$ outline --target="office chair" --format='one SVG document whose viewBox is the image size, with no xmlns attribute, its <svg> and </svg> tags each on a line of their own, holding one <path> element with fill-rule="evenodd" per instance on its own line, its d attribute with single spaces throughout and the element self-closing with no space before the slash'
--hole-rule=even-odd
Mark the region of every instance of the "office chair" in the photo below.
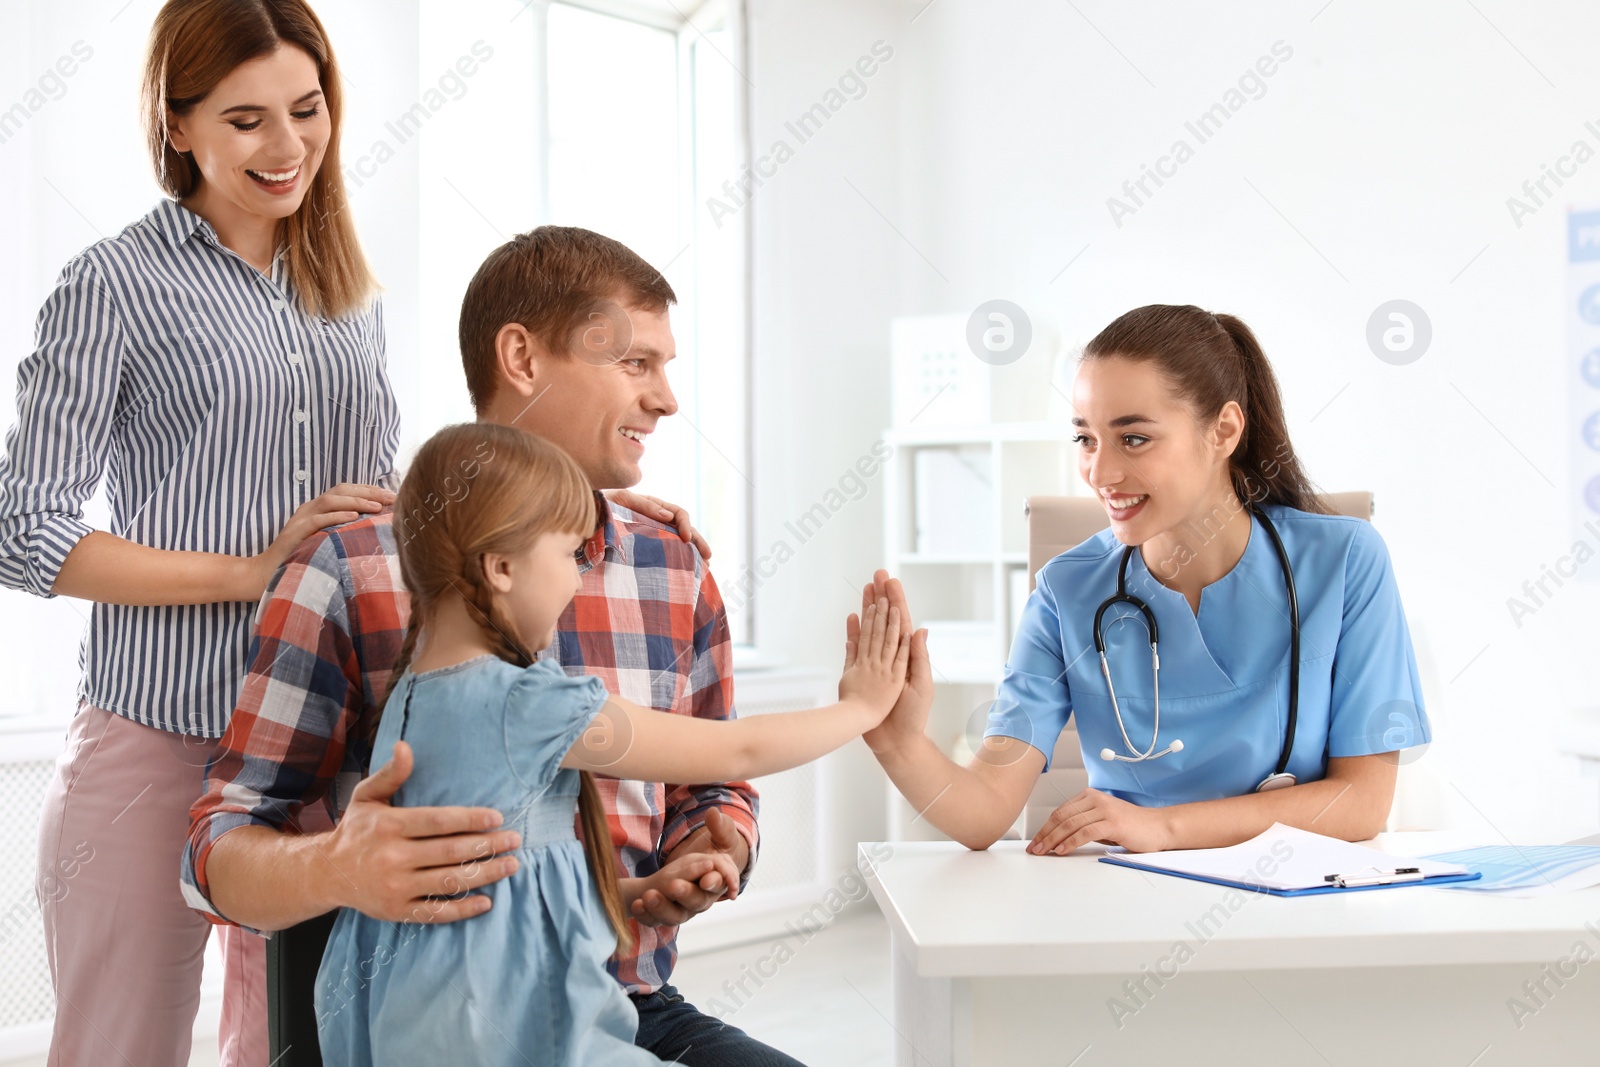
<svg viewBox="0 0 1600 1067">
<path fill-rule="evenodd" d="M 338 911 L 336 910 L 277 932 L 267 943 L 266 954 L 269 1061 L 273 1067 L 322 1067 L 314 1006 L 314 993 L 318 969 Z"/>
<path fill-rule="evenodd" d="M 1027 500 L 1029 592 L 1033 591 L 1038 571 L 1051 559 L 1095 535 L 1110 524 L 1101 501 L 1091 496 L 1031 496 Z M 1070 722 L 1057 741 L 1049 771 L 1042 775 L 1029 797 L 1023 813 L 1023 839 L 1029 841 L 1055 809 L 1087 787 L 1088 778 L 1075 725 Z M 1373 512 L 1373 495 L 1368 491 L 1322 494 L 1318 497 L 1329 512 L 1369 520 Z"/>
</svg>

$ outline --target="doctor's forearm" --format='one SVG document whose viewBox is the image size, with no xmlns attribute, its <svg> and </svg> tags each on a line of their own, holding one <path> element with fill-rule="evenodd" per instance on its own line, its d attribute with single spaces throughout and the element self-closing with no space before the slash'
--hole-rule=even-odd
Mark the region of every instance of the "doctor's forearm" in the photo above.
<svg viewBox="0 0 1600 1067">
<path fill-rule="evenodd" d="M 1368 840 L 1383 831 L 1393 797 L 1392 775 L 1386 784 L 1379 775 L 1372 778 L 1329 778 L 1272 791 L 1208 801 L 1176 805 L 1163 809 L 1169 821 L 1170 848 L 1179 849 L 1224 847 L 1246 841 L 1264 831 L 1276 822 L 1332 837 L 1352 841 Z"/>
<path fill-rule="evenodd" d="M 971 849 L 984 850 L 1000 838 L 1016 819 L 1021 805 L 1012 805 L 971 767 L 962 767 L 947 757 L 929 737 L 921 735 L 896 748 L 875 753 L 892 782 L 918 814 L 939 830 Z"/>
</svg>

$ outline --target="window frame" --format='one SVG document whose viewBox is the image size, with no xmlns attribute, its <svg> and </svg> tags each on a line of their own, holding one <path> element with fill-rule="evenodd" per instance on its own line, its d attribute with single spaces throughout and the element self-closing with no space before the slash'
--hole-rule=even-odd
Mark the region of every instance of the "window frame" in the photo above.
<svg viewBox="0 0 1600 1067">
<path fill-rule="evenodd" d="M 749 171 L 751 160 L 749 79 L 744 72 L 749 51 L 746 0 L 662 0 L 671 10 L 640 0 L 530 0 L 539 38 L 535 84 L 542 89 L 536 103 L 537 147 L 537 208 L 540 219 L 551 219 L 550 185 L 549 9 L 556 3 L 673 33 L 677 46 L 679 231 L 690 238 L 689 256 L 695 255 L 693 243 L 697 214 L 705 208 L 695 200 L 695 147 L 694 44 L 710 27 L 725 23 L 734 53 L 725 57 L 739 78 L 735 90 L 735 139 L 733 154 L 741 174 Z M 748 483 L 739 523 L 747 570 L 752 568 L 756 552 L 756 509 L 758 505 L 754 405 L 756 395 L 753 320 L 753 229 L 750 210 L 741 210 L 734 221 L 740 261 L 735 272 L 742 290 L 732 302 L 741 318 L 733 331 L 742 349 L 744 425 L 737 458 Z M 729 624 L 737 660 L 753 663 L 758 657 L 760 589 L 753 585 L 749 596 L 741 601 L 736 628 Z M 692 281 L 690 294 L 683 300 L 698 342 L 699 294 Z M 724 590 L 736 588 L 745 578 L 741 572 L 719 583 Z M 689 277 L 696 278 L 699 272 L 692 266 Z"/>
</svg>

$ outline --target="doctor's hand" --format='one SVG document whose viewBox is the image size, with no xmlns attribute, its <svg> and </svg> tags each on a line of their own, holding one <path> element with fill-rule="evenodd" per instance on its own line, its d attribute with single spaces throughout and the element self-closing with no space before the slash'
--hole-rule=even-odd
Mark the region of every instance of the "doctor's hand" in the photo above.
<svg viewBox="0 0 1600 1067">
<path fill-rule="evenodd" d="M 1089 787 L 1058 807 L 1049 817 L 1027 847 L 1029 853 L 1037 855 L 1065 855 L 1091 842 L 1120 845 L 1132 852 L 1158 851 L 1174 847 L 1168 818 L 1164 809 L 1141 807 Z"/>
<path fill-rule="evenodd" d="M 906 683 L 897 702 L 882 723 L 863 734 L 863 739 L 874 753 L 889 751 L 924 735 L 934 694 L 934 686 L 927 646 L 927 630 L 914 630 L 902 583 L 897 579 L 890 579 L 886 570 L 875 571 L 874 581 L 863 588 L 863 608 L 885 597 L 890 607 L 899 609 L 903 629 L 913 630 Z M 847 650 L 858 639 L 853 630 L 847 642 Z"/>
</svg>

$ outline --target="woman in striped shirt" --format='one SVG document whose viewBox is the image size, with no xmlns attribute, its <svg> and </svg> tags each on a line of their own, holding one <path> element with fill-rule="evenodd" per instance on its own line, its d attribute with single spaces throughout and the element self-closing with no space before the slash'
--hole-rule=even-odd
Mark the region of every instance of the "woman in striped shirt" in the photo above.
<svg viewBox="0 0 1600 1067">
<path fill-rule="evenodd" d="M 68 262 L 37 320 L 36 348 L 19 370 L 18 417 L 0 458 L 0 583 L 47 597 L 62 594 L 95 602 L 82 650 L 79 706 L 47 797 L 41 831 L 38 890 L 58 1006 L 50 1064 L 186 1064 L 209 923 L 185 905 L 177 884 L 188 813 L 243 679 L 254 608 L 279 563 L 309 534 L 392 503 L 400 415 L 386 375 L 381 304 L 352 225 L 339 165 L 340 77 L 324 28 L 302 0 L 169 0 L 153 26 L 143 86 L 145 131 L 166 200 L 119 234 L 88 248 Z M 262 941 L 224 927 L 227 976 L 221 1062 L 266 1064 Z M 82 503 L 106 478 L 112 530 L 94 531 L 82 521 Z"/>
</svg>

